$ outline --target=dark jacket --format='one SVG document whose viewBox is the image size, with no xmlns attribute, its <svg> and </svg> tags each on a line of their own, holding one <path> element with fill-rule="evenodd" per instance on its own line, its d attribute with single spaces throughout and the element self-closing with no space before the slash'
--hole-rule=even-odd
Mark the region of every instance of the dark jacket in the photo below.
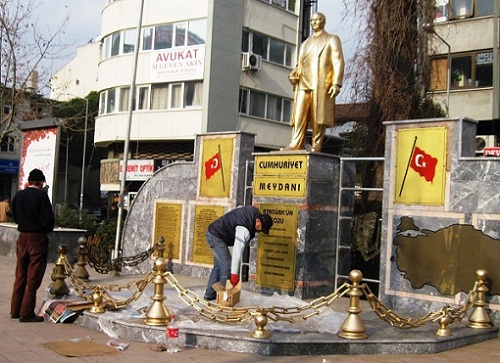
<svg viewBox="0 0 500 363">
<path fill-rule="evenodd" d="M 235 208 L 227 213 L 209 225 L 208 230 L 212 235 L 223 240 L 225 242 L 230 246 L 234 246 L 235 234 L 235 230 L 238 225 L 245 227 L 250 233 L 250 239 L 254 238 L 256 233 L 255 224 L 257 218 L 260 213 L 258 209 L 252 206 L 245 206 L 243 207 Z"/>
<path fill-rule="evenodd" d="M 55 217 L 50 200 L 46 192 L 37 188 L 29 187 L 16 193 L 12 201 L 12 211 L 14 220 L 18 225 L 18 231 L 23 232 L 27 232 L 48 233 L 53 231 L 55 223 Z"/>
</svg>

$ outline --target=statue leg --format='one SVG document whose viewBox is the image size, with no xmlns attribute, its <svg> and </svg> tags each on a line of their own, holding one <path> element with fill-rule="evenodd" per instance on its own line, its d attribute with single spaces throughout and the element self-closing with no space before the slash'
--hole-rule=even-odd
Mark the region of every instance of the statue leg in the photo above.
<svg viewBox="0 0 500 363">
<path fill-rule="evenodd" d="M 304 149 L 305 140 L 310 112 L 311 102 L 312 97 L 312 92 L 308 91 L 299 91 L 296 97 L 296 103 L 294 107 L 294 115 L 292 116 L 294 121 L 291 143 L 286 147 L 281 150 L 299 150 Z"/>
<path fill-rule="evenodd" d="M 314 152 L 320 152 L 322 148 L 322 145 L 326 129 L 326 125 L 314 123 L 313 129 L 312 142 L 312 146 L 311 151 Z"/>
</svg>

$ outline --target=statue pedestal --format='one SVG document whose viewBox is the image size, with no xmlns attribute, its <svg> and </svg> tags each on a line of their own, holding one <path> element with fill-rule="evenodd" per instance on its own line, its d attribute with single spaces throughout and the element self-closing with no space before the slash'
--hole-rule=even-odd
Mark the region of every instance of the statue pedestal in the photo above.
<svg viewBox="0 0 500 363">
<path fill-rule="evenodd" d="M 291 295 L 303 299 L 309 299 L 329 294 L 335 290 L 335 273 L 336 241 L 338 221 L 339 185 L 339 172 L 340 158 L 332 155 L 302 151 L 289 152 L 255 153 L 253 203 L 258 206 L 262 213 L 268 213 L 273 217 L 274 225 L 269 235 L 259 234 L 257 243 L 252 245 L 250 250 L 249 289 L 266 294 L 277 293 Z"/>
</svg>

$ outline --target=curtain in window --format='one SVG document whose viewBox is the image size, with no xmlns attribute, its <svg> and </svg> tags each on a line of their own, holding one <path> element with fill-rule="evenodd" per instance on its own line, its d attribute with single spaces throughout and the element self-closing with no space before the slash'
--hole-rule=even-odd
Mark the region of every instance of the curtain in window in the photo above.
<svg viewBox="0 0 500 363">
<path fill-rule="evenodd" d="M 168 84 L 159 84 L 153 86 L 151 92 L 152 92 L 151 99 L 151 109 L 167 109 L 168 105 Z"/>
</svg>

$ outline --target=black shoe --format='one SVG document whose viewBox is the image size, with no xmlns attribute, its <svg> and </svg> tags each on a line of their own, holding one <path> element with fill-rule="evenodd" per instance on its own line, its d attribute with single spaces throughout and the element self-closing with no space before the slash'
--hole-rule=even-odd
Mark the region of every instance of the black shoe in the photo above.
<svg viewBox="0 0 500 363">
<path fill-rule="evenodd" d="M 14 319 L 19 319 L 20 317 L 20 315 L 18 314 L 11 314 L 11 318 Z"/>
<path fill-rule="evenodd" d="M 205 295 L 204 300 L 211 301 L 216 300 L 216 295 L 214 296 L 208 296 L 208 297 L 206 296 Z"/>
<path fill-rule="evenodd" d="M 26 317 L 20 317 L 19 320 L 22 323 L 39 322 L 44 322 L 44 317 L 38 316 L 30 316 Z"/>
</svg>

